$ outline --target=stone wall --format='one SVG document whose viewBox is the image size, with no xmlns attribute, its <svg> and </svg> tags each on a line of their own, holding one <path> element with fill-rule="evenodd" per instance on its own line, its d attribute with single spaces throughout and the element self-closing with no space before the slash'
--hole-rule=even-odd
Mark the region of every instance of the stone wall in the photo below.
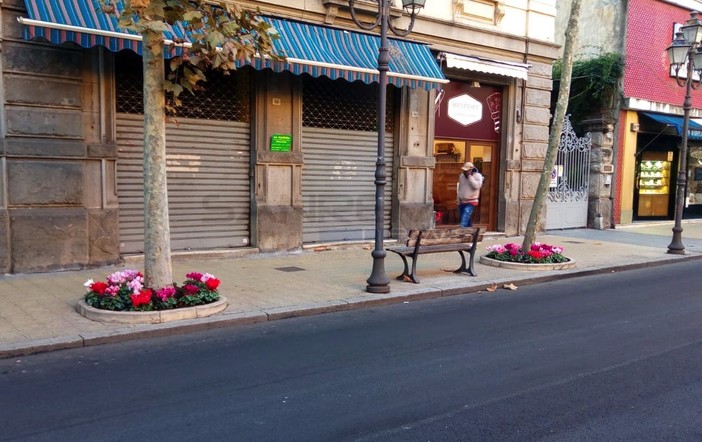
<svg viewBox="0 0 702 442">
<path fill-rule="evenodd" d="M 86 50 L 25 41 L 17 17 L 26 15 L 22 1 L 5 1 L 0 8 L 3 31 L 0 101 L 2 120 L 0 147 L 0 191 L 0 272 L 32 272 L 59 269 L 67 269 L 113 262 L 119 259 L 116 199 L 114 185 L 106 176 L 114 174 L 116 149 L 100 118 L 99 81 L 98 49 Z"/>
<path fill-rule="evenodd" d="M 255 131 L 252 135 L 255 141 L 255 200 L 252 205 L 255 233 L 252 243 L 263 251 L 290 250 L 302 247 L 303 213 L 301 186 L 303 161 L 301 147 L 302 113 L 301 83 L 299 78 L 288 73 L 276 74 L 269 72 L 264 72 L 257 75 L 256 110 L 257 114 Z M 290 152 L 271 152 L 269 146 L 271 135 L 277 133 L 292 134 L 292 144 Z"/>
<path fill-rule="evenodd" d="M 586 131 L 591 134 L 592 142 L 590 161 L 590 172 L 587 227 L 599 229 L 611 228 L 613 224 L 613 212 L 612 189 L 614 178 L 613 151 L 613 135 L 614 125 L 609 121 L 598 119 L 583 122 Z"/>
<path fill-rule="evenodd" d="M 507 197 L 507 209 L 505 232 L 509 235 L 519 235 L 525 232 L 543 168 L 548 144 L 550 117 L 550 100 L 552 84 L 551 77 L 551 64 L 545 61 L 532 61 L 527 83 L 523 90 L 524 95 L 522 104 L 523 114 L 520 125 L 521 133 L 521 150 L 518 145 L 513 152 L 512 159 L 507 161 L 507 174 L 515 176 L 509 182 L 513 185 L 518 176 L 518 194 L 512 188 Z M 541 223 L 536 230 L 544 230 L 546 216 L 544 207 L 542 211 Z"/>
</svg>

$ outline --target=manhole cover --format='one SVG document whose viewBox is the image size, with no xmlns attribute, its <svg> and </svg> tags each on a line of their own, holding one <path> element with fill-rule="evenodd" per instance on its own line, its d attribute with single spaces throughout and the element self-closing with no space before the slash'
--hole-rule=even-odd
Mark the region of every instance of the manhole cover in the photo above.
<svg viewBox="0 0 702 442">
<path fill-rule="evenodd" d="M 285 267 L 277 268 L 275 269 L 281 271 L 286 272 L 293 272 L 304 271 L 305 269 L 293 266 L 289 266 L 291 267 Z"/>
</svg>

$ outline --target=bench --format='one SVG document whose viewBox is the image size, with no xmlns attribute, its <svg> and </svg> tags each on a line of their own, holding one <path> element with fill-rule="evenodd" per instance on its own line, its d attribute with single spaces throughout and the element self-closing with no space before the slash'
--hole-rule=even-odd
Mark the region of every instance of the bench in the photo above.
<svg viewBox="0 0 702 442">
<path fill-rule="evenodd" d="M 416 273 L 417 257 L 422 254 L 450 252 L 458 252 L 461 257 L 461 266 L 453 273 L 467 273 L 472 276 L 476 276 L 474 269 L 474 258 L 478 243 L 483 239 L 485 227 L 470 227 L 468 228 L 445 228 L 429 230 L 410 230 L 405 246 L 397 246 L 387 247 L 388 251 L 398 254 L 402 258 L 404 265 L 404 272 L 396 279 L 401 280 L 409 280 L 415 283 L 419 283 Z M 470 258 L 468 266 L 466 266 L 466 257 L 464 253 L 469 253 Z M 412 258 L 412 266 L 410 271 L 407 258 Z"/>
</svg>

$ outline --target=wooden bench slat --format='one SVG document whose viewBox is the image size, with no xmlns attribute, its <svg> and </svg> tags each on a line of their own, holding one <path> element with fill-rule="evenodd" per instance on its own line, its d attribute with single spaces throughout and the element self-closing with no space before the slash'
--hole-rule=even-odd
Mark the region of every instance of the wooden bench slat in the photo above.
<svg viewBox="0 0 702 442">
<path fill-rule="evenodd" d="M 454 272 L 459 273 L 464 272 L 475 276 L 473 269 L 474 257 L 478 242 L 482 241 L 485 228 L 464 228 L 446 228 L 430 230 L 411 230 L 408 234 L 408 238 L 404 246 L 390 247 L 386 250 L 396 253 L 403 259 L 404 271 L 397 279 L 408 279 L 415 283 L 419 282 L 416 276 L 416 266 L 418 255 L 431 253 L 456 252 L 460 254 L 462 262 L 461 267 Z M 467 268 L 464 252 L 469 253 L 471 262 Z M 410 273 L 407 257 L 412 258 L 412 269 Z"/>
</svg>

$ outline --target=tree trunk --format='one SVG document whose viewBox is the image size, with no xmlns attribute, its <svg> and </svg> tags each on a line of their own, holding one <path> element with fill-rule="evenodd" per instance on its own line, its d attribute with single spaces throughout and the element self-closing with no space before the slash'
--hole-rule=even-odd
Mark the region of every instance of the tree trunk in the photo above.
<svg viewBox="0 0 702 442">
<path fill-rule="evenodd" d="M 551 175 L 556 159 L 569 98 L 573 63 L 573 48 L 578 36 L 578 22 L 581 0 L 573 0 L 571 7 L 570 16 L 566 32 L 562 70 L 558 98 L 550 131 L 547 151 L 543 170 L 541 175 L 522 244 L 522 250 L 528 251 L 535 240 L 536 230 L 541 223 L 544 201 L 550 185 Z"/>
<path fill-rule="evenodd" d="M 164 39 L 162 33 L 147 31 L 142 34 L 143 38 L 144 102 L 144 246 L 144 273 L 146 286 L 156 289 L 172 285 L 173 281 L 171 258 L 166 173 L 165 101 L 164 82 Z"/>
</svg>

